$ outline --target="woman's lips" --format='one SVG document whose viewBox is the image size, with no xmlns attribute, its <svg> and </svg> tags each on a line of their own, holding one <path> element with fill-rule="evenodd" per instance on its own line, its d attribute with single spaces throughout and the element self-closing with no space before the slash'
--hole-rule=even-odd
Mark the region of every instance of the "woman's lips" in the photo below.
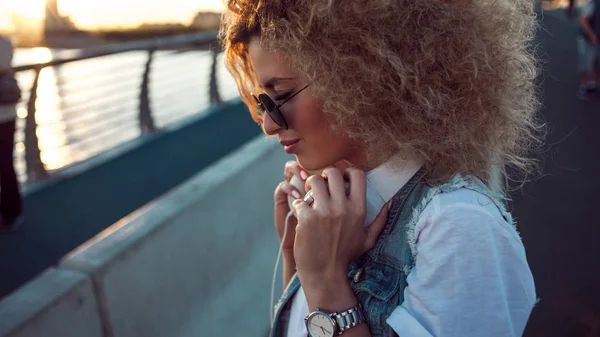
<svg viewBox="0 0 600 337">
<path fill-rule="evenodd" d="M 281 140 L 279 141 L 281 145 L 283 145 L 285 150 L 288 154 L 292 154 L 296 152 L 298 146 L 299 140 L 297 139 L 295 140 Z"/>
</svg>

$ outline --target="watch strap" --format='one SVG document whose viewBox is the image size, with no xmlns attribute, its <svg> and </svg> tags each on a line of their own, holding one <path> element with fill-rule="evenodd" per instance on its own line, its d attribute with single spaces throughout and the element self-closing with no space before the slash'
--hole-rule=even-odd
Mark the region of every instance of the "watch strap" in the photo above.
<svg viewBox="0 0 600 337">
<path fill-rule="evenodd" d="M 341 312 L 335 312 L 330 314 L 330 316 L 337 324 L 338 329 L 337 334 L 340 335 L 351 328 L 363 323 L 366 322 L 360 303 L 355 306 L 351 308 Z"/>
</svg>

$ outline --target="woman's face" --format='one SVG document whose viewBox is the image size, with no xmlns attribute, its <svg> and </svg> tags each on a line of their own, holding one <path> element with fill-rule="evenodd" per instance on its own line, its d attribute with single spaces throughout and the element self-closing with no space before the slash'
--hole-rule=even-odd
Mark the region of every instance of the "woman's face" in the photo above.
<svg viewBox="0 0 600 337">
<path fill-rule="evenodd" d="M 325 118 L 320 101 L 312 95 L 309 87 L 285 103 L 280 109 L 287 122 L 289 129 L 285 130 L 279 126 L 265 113 L 263 117 L 263 129 L 265 134 L 278 137 L 279 141 L 288 153 L 295 155 L 299 164 L 306 170 L 319 170 L 335 164 L 343 159 L 355 164 L 363 159 L 358 150 L 352 146 L 347 137 L 340 133 L 334 133 L 331 129 L 330 124 Z M 307 81 L 292 71 L 286 63 L 284 55 L 280 53 L 268 52 L 261 47 L 258 39 L 253 39 L 249 46 L 249 53 L 255 70 L 255 74 L 262 89 L 277 105 L 307 85 Z M 262 92 L 253 92 L 256 96 Z"/>
</svg>

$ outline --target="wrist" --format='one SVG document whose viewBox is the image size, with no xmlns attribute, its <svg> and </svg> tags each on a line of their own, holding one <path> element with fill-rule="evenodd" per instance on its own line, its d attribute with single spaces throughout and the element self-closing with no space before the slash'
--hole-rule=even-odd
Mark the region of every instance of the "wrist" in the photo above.
<svg viewBox="0 0 600 337">
<path fill-rule="evenodd" d="M 307 282 L 303 283 L 301 278 L 301 282 L 309 307 L 309 311 L 312 312 L 318 308 L 323 311 L 328 312 L 338 312 L 346 310 L 358 304 L 358 301 L 347 279 L 333 283 L 334 282 Z"/>
<path fill-rule="evenodd" d="M 283 259 L 288 260 L 294 260 L 294 257 L 293 248 L 286 248 L 282 249 L 282 255 Z"/>
</svg>

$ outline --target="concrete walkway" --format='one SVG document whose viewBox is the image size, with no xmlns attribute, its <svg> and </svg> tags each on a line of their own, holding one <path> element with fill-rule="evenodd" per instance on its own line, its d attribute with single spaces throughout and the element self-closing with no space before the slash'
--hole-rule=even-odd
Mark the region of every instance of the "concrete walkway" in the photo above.
<svg viewBox="0 0 600 337">
<path fill-rule="evenodd" d="M 600 336 L 600 155 L 600 101 L 582 101 L 577 99 L 577 88 L 575 30 L 573 23 L 566 20 L 564 11 L 551 13 L 545 12 L 537 41 L 544 61 L 541 83 L 544 107 L 542 113 L 548 125 L 549 133 L 545 152 L 542 156 L 544 175 L 513 194 L 513 211 L 526 247 L 531 267 L 535 277 L 538 294 L 541 300 L 533 312 L 525 336 Z"/>
</svg>

